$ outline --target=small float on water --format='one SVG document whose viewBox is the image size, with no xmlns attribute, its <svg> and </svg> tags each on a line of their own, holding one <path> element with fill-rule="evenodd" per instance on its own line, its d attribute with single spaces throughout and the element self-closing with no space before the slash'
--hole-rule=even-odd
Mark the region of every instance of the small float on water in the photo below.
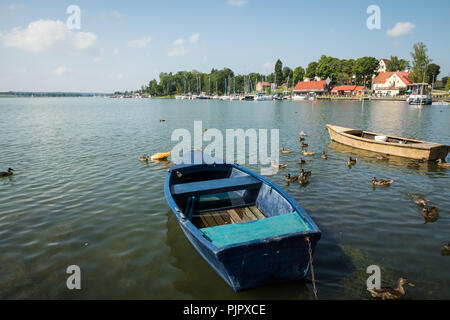
<svg viewBox="0 0 450 320">
<path fill-rule="evenodd" d="M 150 160 L 154 161 L 157 160 L 164 160 L 168 158 L 171 154 L 171 152 L 168 152 L 164 153 L 157 153 L 151 156 Z"/>
<path fill-rule="evenodd" d="M 326 127 L 330 136 L 331 140 L 356 148 L 362 149 L 379 153 L 408 158 L 429 160 L 444 159 L 450 151 L 450 147 L 446 145 L 406 138 L 380 134 L 366 131 L 348 128 L 327 124 Z"/>
<path fill-rule="evenodd" d="M 225 164 L 222 160 L 210 157 L 198 151 L 191 151 L 186 154 L 181 163 L 174 165 L 168 173 L 164 188 L 167 202 L 176 217 L 186 237 L 200 254 L 210 265 L 236 292 L 260 285 L 305 278 L 308 272 L 313 252 L 321 236 L 320 230 L 302 207 L 276 185 L 253 172 L 234 164 Z"/>
</svg>

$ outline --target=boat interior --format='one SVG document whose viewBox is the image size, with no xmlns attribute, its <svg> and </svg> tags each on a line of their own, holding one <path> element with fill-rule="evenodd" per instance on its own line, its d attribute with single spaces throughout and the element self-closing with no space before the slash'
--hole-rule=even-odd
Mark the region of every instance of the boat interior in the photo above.
<svg viewBox="0 0 450 320">
<path fill-rule="evenodd" d="M 178 206 L 195 226 L 200 229 L 248 222 L 266 219 L 271 217 L 291 214 L 294 210 L 290 203 L 281 195 L 263 182 L 244 172 L 229 165 L 211 165 L 200 170 L 194 166 L 177 169 L 173 169 L 171 193 Z"/>
<path fill-rule="evenodd" d="M 352 130 L 345 132 L 345 133 L 358 137 L 371 140 L 375 140 L 376 134 L 360 130 Z M 413 141 L 415 140 L 397 138 L 395 137 L 387 136 L 387 140 L 386 142 L 402 144 L 419 144 L 422 142 Z"/>
<path fill-rule="evenodd" d="M 215 164 L 209 165 L 179 167 L 172 170 L 170 183 L 172 197 L 184 214 L 203 235 L 210 242 L 217 247 L 240 244 L 300 232 L 309 231 L 313 229 L 310 223 L 301 215 L 295 209 L 284 197 L 270 186 L 257 178 L 228 164 Z"/>
</svg>

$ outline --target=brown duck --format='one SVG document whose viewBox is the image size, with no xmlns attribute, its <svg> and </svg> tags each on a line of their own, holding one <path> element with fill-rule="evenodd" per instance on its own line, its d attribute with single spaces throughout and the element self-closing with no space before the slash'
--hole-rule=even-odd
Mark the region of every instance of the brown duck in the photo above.
<svg viewBox="0 0 450 320">
<path fill-rule="evenodd" d="M 296 182 L 298 180 L 298 176 L 291 176 L 290 174 L 286 174 L 285 177 L 285 181 L 290 183 L 291 182 Z"/>
<path fill-rule="evenodd" d="M 407 278 L 401 277 L 398 281 L 397 287 L 396 288 L 388 287 L 383 287 L 379 289 L 371 289 L 367 288 L 367 290 L 371 293 L 372 297 L 376 298 L 380 298 L 383 300 L 394 300 L 399 299 L 405 295 L 405 291 L 403 287 L 404 285 L 408 285 L 414 287 L 414 283 L 413 285 Z"/>
<path fill-rule="evenodd" d="M 394 181 L 390 179 L 385 179 L 377 180 L 374 176 L 372 179 L 372 184 L 375 186 L 390 186 Z"/>
<path fill-rule="evenodd" d="M 14 169 L 10 168 L 9 167 L 7 172 L 0 172 L 0 177 L 3 177 L 12 176 L 13 174 Z"/>
</svg>

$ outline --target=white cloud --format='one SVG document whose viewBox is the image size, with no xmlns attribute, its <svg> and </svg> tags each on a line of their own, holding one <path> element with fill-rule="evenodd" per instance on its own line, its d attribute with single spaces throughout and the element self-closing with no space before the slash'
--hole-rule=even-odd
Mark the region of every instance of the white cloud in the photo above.
<svg viewBox="0 0 450 320">
<path fill-rule="evenodd" d="M 415 29 L 415 25 L 409 22 L 399 22 L 393 27 L 395 28 L 390 29 L 387 31 L 387 35 L 391 37 L 396 37 L 408 34 L 411 34 L 413 29 Z"/>
<path fill-rule="evenodd" d="M 178 46 L 182 45 L 183 43 L 184 45 L 185 40 L 183 38 L 179 38 L 173 41 L 173 45 Z"/>
<path fill-rule="evenodd" d="M 199 33 L 196 33 L 192 35 L 189 38 L 189 42 L 193 44 L 197 43 L 199 39 L 200 35 Z"/>
<path fill-rule="evenodd" d="M 174 48 L 170 51 L 169 51 L 168 55 L 171 56 L 180 56 L 185 55 L 191 51 L 191 49 L 183 46 L 179 46 L 175 48 Z"/>
<path fill-rule="evenodd" d="M 269 70 L 274 68 L 274 63 L 272 62 L 266 62 L 263 64 L 263 68 Z"/>
<path fill-rule="evenodd" d="M 194 33 L 185 40 L 185 39 L 180 37 L 173 41 L 173 47 L 168 53 L 169 56 L 180 56 L 185 55 L 191 51 L 191 49 L 189 46 L 185 46 L 185 43 L 194 44 L 198 42 L 200 35 L 199 33 Z"/>
<path fill-rule="evenodd" d="M 128 42 L 128 46 L 134 48 L 141 48 L 147 46 L 147 44 L 151 42 L 152 38 L 150 37 L 141 37 L 141 38 L 134 40 L 132 40 Z"/>
<path fill-rule="evenodd" d="M 227 3 L 230 5 L 234 6 L 241 7 L 247 4 L 247 0 L 227 0 Z"/>
<path fill-rule="evenodd" d="M 19 27 L 13 28 L 11 32 L 0 35 L 0 39 L 4 46 L 9 47 L 13 47 L 27 51 L 34 52 L 38 52 L 43 51 L 51 47 L 62 44 L 82 50 L 91 46 L 96 42 L 97 37 L 95 34 L 87 32 L 75 32 L 68 29 L 64 22 L 57 20 L 37 20 L 29 24 L 27 28 L 23 29 Z"/>
<path fill-rule="evenodd" d="M 60 77 L 64 75 L 66 73 L 67 69 L 64 67 L 59 67 L 57 68 L 52 72 L 54 76 Z"/>
<path fill-rule="evenodd" d="M 114 48 L 113 52 L 113 56 L 117 56 L 119 53 L 119 49 L 118 48 Z"/>
</svg>

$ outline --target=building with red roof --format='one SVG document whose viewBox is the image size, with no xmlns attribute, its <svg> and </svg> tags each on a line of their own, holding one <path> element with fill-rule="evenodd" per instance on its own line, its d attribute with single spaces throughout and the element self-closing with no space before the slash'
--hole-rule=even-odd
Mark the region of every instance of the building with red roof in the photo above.
<svg viewBox="0 0 450 320">
<path fill-rule="evenodd" d="M 337 86 L 332 89 L 331 92 L 333 94 L 341 96 L 342 95 L 360 95 L 366 91 L 366 89 L 364 86 L 348 85 L 345 85 L 341 86 Z"/>
<path fill-rule="evenodd" d="M 310 93 L 323 94 L 329 92 L 329 87 L 326 80 L 320 80 L 318 81 L 304 81 L 298 82 L 293 91 L 298 94 L 305 94 Z"/>
<path fill-rule="evenodd" d="M 381 72 L 373 79 L 372 84 L 372 90 L 374 90 L 376 94 L 381 95 L 389 95 L 393 96 L 401 94 L 405 92 L 412 84 L 409 78 L 409 72 Z"/>
</svg>

